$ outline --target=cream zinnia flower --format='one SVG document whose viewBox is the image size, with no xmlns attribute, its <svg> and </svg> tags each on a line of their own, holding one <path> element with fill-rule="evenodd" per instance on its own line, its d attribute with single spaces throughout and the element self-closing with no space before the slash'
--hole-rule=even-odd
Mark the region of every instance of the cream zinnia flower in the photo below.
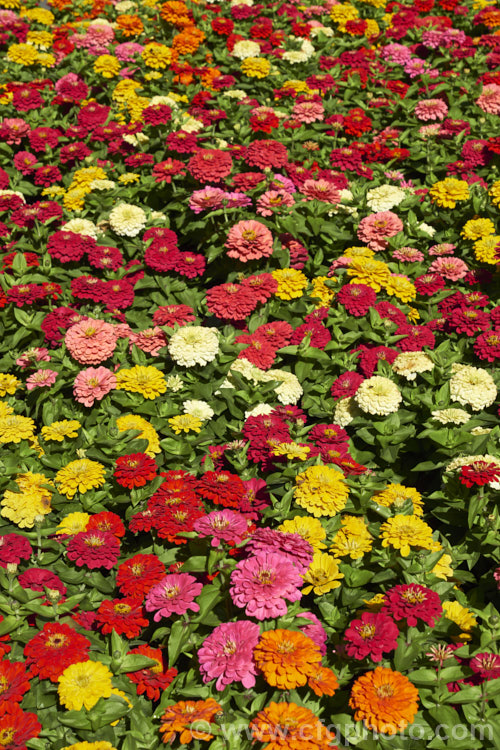
<svg viewBox="0 0 500 750">
<path fill-rule="evenodd" d="M 430 358 L 425 354 L 421 352 L 403 352 L 397 356 L 392 365 L 393 371 L 409 380 L 415 380 L 417 373 L 433 370 L 434 364 Z"/>
<path fill-rule="evenodd" d="M 443 424 L 450 424 L 461 425 L 470 420 L 471 416 L 464 410 L 456 408 L 447 408 L 449 409 L 437 410 L 431 412 L 433 419 Z"/>
<path fill-rule="evenodd" d="M 405 199 L 406 195 L 405 191 L 398 187 L 389 184 L 385 184 L 367 191 L 367 206 L 375 212 L 387 211 L 397 206 Z"/>
<path fill-rule="evenodd" d="M 109 223 L 114 232 L 120 236 L 136 237 L 146 225 L 146 213 L 139 207 L 125 203 L 121 203 L 111 210 L 109 217 Z"/>
<path fill-rule="evenodd" d="M 171 357 L 177 364 L 188 367 L 191 367 L 198 364 L 205 365 L 214 360 L 219 352 L 219 341 L 217 329 L 198 326 L 183 326 L 174 332 L 169 342 L 168 347 Z"/>
<path fill-rule="evenodd" d="M 450 391 L 451 399 L 458 402 L 464 406 L 469 405 L 475 411 L 480 411 L 492 405 L 496 398 L 498 392 L 492 377 L 486 370 L 466 365 L 459 365 L 457 364 L 452 367 L 453 374 L 450 380 Z"/>
<path fill-rule="evenodd" d="M 402 400 L 402 396 L 396 384 L 387 378 L 380 376 L 374 376 L 365 380 L 359 387 L 354 397 L 353 397 L 358 406 L 364 411 L 370 414 L 384 416 L 397 411 Z"/>
</svg>

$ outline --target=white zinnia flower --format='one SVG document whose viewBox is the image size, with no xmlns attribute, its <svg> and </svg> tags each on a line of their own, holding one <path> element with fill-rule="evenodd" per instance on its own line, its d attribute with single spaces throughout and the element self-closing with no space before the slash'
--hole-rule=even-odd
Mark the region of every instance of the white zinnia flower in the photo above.
<svg viewBox="0 0 500 750">
<path fill-rule="evenodd" d="M 109 217 L 109 222 L 113 231 L 120 236 L 136 237 L 144 228 L 146 223 L 146 214 L 142 208 L 126 203 L 121 203 L 111 210 Z"/>
<path fill-rule="evenodd" d="M 387 211 L 397 206 L 405 199 L 406 195 L 405 191 L 398 187 L 389 184 L 385 184 L 367 191 L 367 205 L 375 212 Z"/>
<path fill-rule="evenodd" d="M 492 405 L 496 398 L 498 392 L 492 377 L 486 370 L 466 365 L 453 365 L 452 370 L 453 374 L 450 380 L 450 391 L 451 399 L 458 402 L 463 405 L 469 405 L 475 411 L 480 411 Z"/>
<path fill-rule="evenodd" d="M 181 378 L 177 375 L 169 375 L 165 380 L 167 388 L 172 391 L 176 392 L 182 389 L 184 384 Z"/>
<path fill-rule="evenodd" d="M 214 416 L 214 412 L 207 402 L 202 400 L 187 400 L 183 402 L 184 414 L 188 414 L 199 419 L 199 420 L 204 421 L 210 419 Z"/>
<path fill-rule="evenodd" d="M 247 58 L 256 57 L 260 56 L 260 45 L 256 42 L 249 40 L 242 40 L 237 42 L 234 46 L 232 53 L 233 56 L 239 58 L 237 59 L 243 60 Z"/>
<path fill-rule="evenodd" d="M 205 365 L 214 360 L 219 352 L 219 340 L 217 328 L 208 328 L 201 326 L 183 326 L 174 332 L 169 342 L 168 347 L 172 359 L 178 364 L 182 366 L 191 367 L 198 364 Z"/>
<path fill-rule="evenodd" d="M 415 380 L 417 373 L 433 370 L 434 364 L 430 358 L 425 354 L 421 352 L 402 352 L 397 356 L 392 365 L 393 371 L 409 380 Z"/>
<path fill-rule="evenodd" d="M 275 388 L 275 392 L 279 401 L 285 405 L 296 404 L 303 394 L 303 390 L 297 377 L 292 373 L 283 370 L 275 369 L 271 369 L 264 373 L 261 379 L 264 382 L 272 380 L 281 381 L 279 386 Z"/>
<path fill-rule="evenodd" d="M 436 233 L 436 229 L 429 225 L 423 222 L 421 222 L 416 228 L 422 233 L 432 238 L 435 234 Z"/>
<path fill-rule="evenodd" d="M 354 397 L 353 397 L 358 406 L 364 411 L 370 414 L 384 416 L 397 411 L 402 400 L 402 396 L 396 384 L 387 378 L 380 376 L 374 376 L 365 380 L 359 387 Z"/>
<path fill-rule="evenodd" d="M 89 236 L 96 239 L 98 235 L 98 229 L 96 225 L 91 221 L 86 219 L 76 218 L 67 222 L 63 225 L 63 229 L 74 233 Z"/>
<path fill-rule="evenodd" d="M 285 51 L 281 57 L 281 59 L 286 61 L 292 64 L 296 64 L 301 63 L 307 61 L 309 56 L 302 50 L 299 51 L 295 50 L 288 50 L 290 51 Z"/>
<path fill-rule="evenodd" d="M 255 416 L 267 415 L 274 411 L 274 407 L 268 404 L 262 403 L 258 404 L 248 411 L 245 412 L 245 421 L 250 417 Z"/>
<path fill-rule="evenodd" d="M 465 410 L 456 408 L 447 408 L 449 409 L 437 410 L 431 412 L 433 418 L 442 424 L 449 424 L 462 425 L 469 421 L 471 417 Z"/>
<path fill-rule="evenodd" d="M 344 427 L 350 424 L 356 416 L 359 416 L 360 412 L 352 396 L 342 399 L 336 403 L 333 418 L 334 423 L 342 427 Z"/>
</svg>

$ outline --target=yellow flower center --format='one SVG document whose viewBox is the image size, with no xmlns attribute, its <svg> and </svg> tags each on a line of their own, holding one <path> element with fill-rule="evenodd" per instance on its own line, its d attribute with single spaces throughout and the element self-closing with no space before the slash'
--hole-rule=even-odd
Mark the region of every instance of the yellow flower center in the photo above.
<svg viewBox="0 0 500 750">
<path fill-rule="evenodd" d="M 389 684 L 385 684 L 376 688 L 376 692 L 379 698 L 391 698 L 394 694 L 394 687 Z"/>
</svg>

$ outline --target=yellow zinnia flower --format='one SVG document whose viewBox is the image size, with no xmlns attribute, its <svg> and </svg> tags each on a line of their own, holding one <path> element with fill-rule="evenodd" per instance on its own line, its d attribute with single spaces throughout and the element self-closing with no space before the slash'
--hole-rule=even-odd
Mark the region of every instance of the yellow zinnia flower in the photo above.
<svg viewBox="0 0 500 750">
<path fill-rule="evenodd" d="M 285 520 L 278 528 L 278 530 L 287 533 L 294 533 L 298 534 L 310 544 L 315 552 L 327 548 L 323 541 L 326 537 L 326 532 L 319 520 L 310 516 L 295 516 L 294 518 Z"/>
<path fill-rule="evenodd" d="M 353 277 L 354 283 L 366 284 L 377 292 L 386 287 L 390 279 L 390 271 L 388 267 L 384 262 L 375 260 L 371 258 L 359 257 L 355 257 L 347 270 L 347 275 Z"/>
<path fill-rule="evenodd" d="M 339 471 L 328 466 L 317 465 L 309 467 L 297 476 L 294 496 L 296 503 L 316 517 L 325 516 L 334 516 L 345 507 L 350 490 L 346 484 L 344 475 Z"/>
<path fill-rule="evenodd" d="M 333 540 L 333 545 L 329 548 L 335 557 L 341 557 L 348 556 L 353 560 L 362 558 L 364 554 L 372 549 L 372 538 L 370 533 L 363 518 L 355 516 L 347 515 L 342 518 L 341 521 L 343 528 L 338 531 Z"/>
<path fill-rule="evenodd" d="M 455 208 L 457 202 L 467 200 L 470 196 L 467 182 L 463 180 L 459 180 L 455 178 L 446 178 L 446 179 L 435 183 L 428 192 L 431 198 L 439 207 L 450 208 Z"/>
<path fill-rule="evenodd" d="M 117 389 L 122 389 L 134 393 L 139 393 L 145 398 L 150 399 L 154 399 L 166 392 L 167 386 L 162 372 L 155 367 L 137 365 L 129 369 L 122 369 L 116 373 Z"/>
<path fill-rule="evenodd" d="M 492 203 L 495 205 L 500 205 L 500 179 L 499 181 L 494 182 L 488 192 L 492 199 Z"/>
<path fill-rule="evenodd" d="M 461 231 L 461 236 L 466 239 L 475 240 L 482 239 L 482 238 L 495 233 L 495 227 L 493 223 L 490 219 L 477 217 L 479 218 L 468 220 Z"/>
<path fill-rule="evenodd" d="M 188 432 L 193 431 L 198 433 L 201 431 L 202 423 L 200 419 L 189 414 L 182 414 L 168 419 L 168 422 L 175 434 L 179 434 L 182 432 Z"/>
<path fill-rule="evenodd" d="M 34 421 L 30 418 L 15 414 L 10 414 L 0 419 L 0 443 L 9 443 L 7 442 L 18 443 L 24 439 L 29 439 L 33 438 L 34 434 L 35 425 Z"/>
<path fill-rule="evenodd" d="M 455 623 L 463 631 L 458 638 L 463 641 L 471 640 L 471 636 L 467 632 L 477 625 L 477 620 L 471 611 L 456 601 L 452 602 L 443 602 L 443 608 L 445 617 Z"/>
<path fill-rule="evenodd" d="M 277 291 L 275 293 L 277 297 L 284 300 L 288 300 L 298 298 L 302 296 L 304 290 L 308 283 L 307 278 L 301 271 L 290 268 L 272 270 L 272 275 L 278 285 Z"/>
<path fill-rule="evenodd" d="M 147 440 L 148 444 L 147 448 L 145 452 L 151 457 L 160 452 L 159 438 L 155 429 L 150 425 L 148 421 L 139 415 L 128 414 L 117 418 L 116 423 L 117 428 L 121 432 L 129 430 L 138 430 L 139 434 L 136 438 Z"/>
<path fill-rule="evenodd" d="M 65 746 L 62 750 L 117 750 L 109 742 L 105 741 L 97 741 L 93 742 L 81 741 L 83 742 L 78 742 L 69 746 Z"/>
<path fill-rule="evenodd" d="M 144 46 L 141 56 L 147 66 L 156 69 L 163 69 L 168 67 L 172 61 L 173 53 L 172 49 L 169 48 L 164 45 L 156 43 L 151 43 Z"/>
<path fill-rule="evenodd" d="M 268 59 L 257 57 L 249 57 L 242 61 L 240 68 L 243 74 L 249 77 L 261 79 L 267 77 L 269 74 L 271 69 L 271 65 Z"/>
<path fill-rule="evenodd" d="M 35 47 L 31 45 L 23 43 L 18 44 L 12 44 L 8 49 L 6 59 L 20 65 L 30 66 L 38 62 L 39 54 Z"/>
<path fill-rule="evenodd" d="M 310 294 L 311 298 L 318 300 L 316 307 L 329 307 L 335 295 L 334 291 L 328 287 L 327 282 L 333 282 L 334 279 L 324 276 L 320 276 L 312 279 L 312 291 Z"/>
<path fill-rule="evenodd" d="M 498 264 L 499 260 L 497 254 L 497 249 L 500 242 L 500 236 L 494 235 L 490 235 L 474 242 L 474 250 L 475 256 L 478 261 L 494 265 Z"/>
<path fill-rule="evenodd" d="M 98 462 L 87 459 L 79 459 L 71 462 L 57 472 L 55 479 L 58 489 L 61 494 L 65 494 L 68 498 L 73 498 L 77 492 L 84 494 L 90 489 L 99 487 L 103 485 L 105 481 L 104 475 L 105 471 L 104 466 Z"/>
<path fill-rule="evenodd" d="M 287 443 L 277 443 L 272 448 L 272 454 L 276 456 L 286 456 L 287 459 L 291 460 L 295 459 L 302 460 L 306 460 L 310 451 L 310 447 L 297 444 L 293 442 Z"/>
<path fill-rule="evenodd" d="M 4 397 L 8 394 L 9 395 L 13 395 L 18 387 L 21 385 L 21 381 L 13 375 L 6 373 L 0 373 L 0 397 Z"/>
<path fill-rule="evenodd" d="M 0 401 L 0 419 L 1 419 L 13 413 L 14 411 L 12 407 L 7 403 L 2 401 Z"/>
<path fill-rule="evenodd" d="M 16 523 L 21 528 L 33 528 L 36 518 L 51 513 L 51 502 L 52 494 L 49 489 L 41 485 L 52 485 L 51 481 L 44 475 L 27 472 L 16 477 L 16 481 L 19 491 L 6 490 L 1 503 L 2 507 L 1 515 Z"/>
<path fill-rule="evenodd" d="M 413 514 L 419 516 L 423 515 L 423 507 L 422 496 L 415 488 L 407 487 L 401 484 L 391 483 L 382 491 L 372 496 L 371 500 L 377 504 L 390 509 L 393 505 L 396 510 L 401 510 L 406 502 L 411 502 L 413 507 Z"/>
<path fill-rule="evenodd" d="M 121 63 L 117 58 L 111 55 L 105 54 L 96 58 L 93 67 L 95 72 L 101 74 L 105 78 L 112 78 L 119 74 L 121 67 Z"/>
<path fill-rule="evenodd" d="M 450 564 L 452 561 L 452 557 L 447 554 L 443 554 L 442 556 L 432 569 L 431 572 L 433 574 L 437 577 L 443 580 L 447 580 L 453 576 L 453 570 Z"/>
<path fill-rule="evenodd" d="M 309 584 L 301 591 L 305 595 L 309 594 L 312 590 L 317 595 L 322 595 L 340 586 L 340 581 L 344 576 L 339 570 L 338 563 L 334 558 L 327 553 L 321 552 L 316 552 L 307 572 L 303 577 L 306 584 Z"/>
<path fill-rule="evenodd" d="M 59 684 L 58 689 L 59 700 L 63 706 L 69 710 L 80 710 L 84 707 L 89 711 L 102 697 L 106 698 L 110 697 L 112 690 L 112 674 L 103 663 L 91 661 L 73 663 L 64 670 L 58 679 Z"/>
<path fill-rule="evenodd" d="M 380 535 L 383 547 L 391 546 L 399 551 L 403 557 L 407 557 L 410 553 L 412 547 L 419 547 L 430 550 L 434 549 L 436 544 L 432 538 L 432 528 L 416 515 L 398 515 L 389 519 L 380 526 Z"/>
<path fill-rule="evenodd" d="M 391 274 L 385 288 L 389 295 L 393 295 L 405 303 L 412 301 L 416 298 L 416 289 L 415 287 L 408 277 L 401 275 Z"/>
<path fill-rule="evenodd" d="M 59 442 L 62 442 L 64 438 L 74 438 L 78 437 L 78 431 L 81 427 L 80 421 L 75 420 L 62 420 L 60 421 L 52 422 L 50 425 L 41 427 L 41 431 L 42 437 L 46 440 L 51 440 Z"/>
<path fill-rule="evenodd" d="M 85 531 L 89 520 L 90 520 L 90 515 L 82 512 L 73 512 L 64 517 L 56 529 L 56 535 L 74 535 Z"/>
</svg>

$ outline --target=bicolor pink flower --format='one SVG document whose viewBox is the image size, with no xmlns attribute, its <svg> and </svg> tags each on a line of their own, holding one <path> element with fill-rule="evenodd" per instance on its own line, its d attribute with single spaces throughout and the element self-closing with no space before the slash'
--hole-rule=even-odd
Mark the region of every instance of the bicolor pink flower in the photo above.
<svg viewBox="0 0 500 750">
<path fill-rule="evenodd" d="M 144 48 L 143 45 L 139 44 L 135 42 L 127 42 L 117 45 L 114 49 L 114 54 L 119 61 L 125 62 L 132 61 L 136 56 L 140 55 Z"/>
<path fill-rule="evenodd" d="M 195 577 L 185 573 L 173 573 L 166 576 L 148 592 L 145 603 L 145 609 L 149 612 L 155 612 L 153 621 L 157 622 L 164 618 L 169 617 L 173 614 L 184 614 L 189 610 L 199 612 L 199 606 L 194 600 L 202 591 L 203 585 L 197 582 Z"/>
<path fill-rule="evenodd" d="M 371 249 L 376 251 L 383 250 L 387 247 L 387 239 L 396 235 L 403 230 L 403 224 L 397 215 L 390 211 L 382 211 L 370 215 L 361 220 L 357 230 L 357 234 L 358 238 L 367 244 Z"/>
<path fill-rule="evenodd" d="M 248 530 L 248 523 L 246 518 L 242 514 L 228 509 L 212 512 L 196 520 L 193 526 L 194 530 L 203 538 L 208 536 L 212 536 L 211 546 L 216 547 L 220 546 L 221 542 L 225 542 L 230 545 L 236 545 L 242 542 Z"/>
<path fill-rule="evenodd" d="M 424 254 L 417 249 L 412 247 L 402 247 L 392 253 L 392 257 L 396 260 L 403 262 L 420 262 L 424 260 Z"/>
<path fill-rule="evenodd" d="M 235 605 L 245 609 L 247 615 L 260 620 L 278 617 L 286 614 L 287 610 L 286 601 L 300 601 L 301 595 L 300 587 L 304 584 L 298 568 L 286 557 L 282 554 L 267 552 L 261 552 L 256 556 L 239 562 L 231 575 L 231 581 L 230 594 Z"/>
<path fill-rule="evenodd" d="M 263 224 L 254 220 L 244 220 L 239 222 L 230 229 L 225 245 L 228 250 L 227 254 L 228 256 L 245 262 L 271 256 L 273 252 L 273 237 L 271 231 Z"/>
<path fill-rule="evenodd" d="M 465 277 L 469 269 L 466 263 L 460 259 L 455 257 L 437 257 L 432 263 L 429 268 L 429 272 L 438 274 L 448 280 L 455 281 Z"/>
<path fill-rule="evenodd" d="M 88 318 L 70 327 L 67 331 L 65 337 L 65 343 L 72 357 L 81 364 L 99 364 L 110 357 L 113 353 L 115 349 L 117 340 L 117 333 L 114 326 L 102 320 Z"/>
<path fill-rule="evenodd" d="M 253 659 L 253 650 L 258 642 L 260 634 L 260 625 L 244 620 L 234 622 L 224 623 L 216 627 L 210 635 L 204 640 L 203 645 L 198 652 L 200 668 L 205 683 L 217 678 L 216 689 L 223 690 L 228 685 L 234 682 L 241 682 L 246 689 L 255 686 L 257 671 Z"/>
<path fill-rule="evenodd" d="M 274 210 L 284 207 L 288 207 L 293 206 L 295 202 L 292 196 L 286 190 L 268 190 L 257 200 L 257 206 L 256 210 L 257 214 L 264 216 L 271 216 Z"/>
<path fill-rule="evenodd" d="M 422 121 L 440 121 L 444 120 L 448 112 L 448 108 L 445 102 L 439 99 L 429 99 L 418 102 L 414 111 L 417 118 Z"/>
<path fill-rule="evenodd" d="M 323 179 L 313 180 L 308 178 L 304 183 L 301 189 L 302 194 L 309 200 L 319 200 L 323 202 L 335 205 L 340 204 L 341 196 L 340 192 L 335 185 L 327 180 Z"/>
<path fill-rule="evenodd" d="M 309 101 L 302 101 L 294 104 L 292 111 L 292 116 L 294 120 L 305 124 L 322 121 L 324 120 L 324 108 L 321 102 Z"/>
<path fill-rule="evenodd" d="M 53 385 L 57 377 L 58 372 L 50 369 L 39 369 L 33 374 L 28 378 L 26 382 L 27 390 L 32 390 L 37 387 L 49 387 Z"/>
<path fill-rule="evenodd" d="M 35 347 L 26 351 L 16 360 L 16 364 L 23 369 L 34 366 L 37 363 L 44 361 L 50 361 L 51 359 L 48 349 L 41 347 Z"/>
<path fill-rule="evenodd" d="M 112 390 L 116 388 L 116 378 L 113 372 L 107 368 L 101 366 L 96 368 L 90 367 L 80 372 L 75 379 L 73 389 L 74 396 L 76 401 L 89 407 L 93 406 L 95 401 L 99 401 Z"/>
</svg>

